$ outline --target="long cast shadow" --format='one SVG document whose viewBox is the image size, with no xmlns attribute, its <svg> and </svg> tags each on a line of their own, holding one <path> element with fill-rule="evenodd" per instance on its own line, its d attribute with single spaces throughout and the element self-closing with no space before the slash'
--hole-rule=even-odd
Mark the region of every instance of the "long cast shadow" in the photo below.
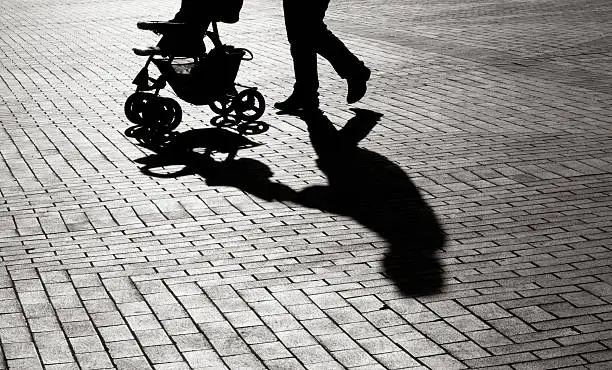
<svg viewBox="0 0 612 370">
<path fill-rule="evenodd" d="M 298 197 L 299 203 L 315 208 L 348 216 L 382 236 L 390 245 L 383 262 L 385 274 L 394 281 L 398 288 L 406 295 L 424 295 L 438 293 L 442 287 L 443 273 L 436 253 L 444 248 L 445 235 L 434 213 L 421 196 L 418 189 L 400 167 L 382 155 L 357 146 L 358 142 L 365 137 L 378 121 L 381 115 L 368 110 L 354 109 L 355 115 L 338 131 L 331 121 L 321 112 L 301 116 L 307 124 L 312 144 L 318 156 L 317 164 L 328 179 L 329 186 L 314 186 L 303 190 Z"/>
<path fill-rule="evenodd" d="M 181 155 L 158 154 L 140 161 L 148 171 L 153 167 L 166 164 L 183 164 L 185 169 L 172 175 L 197 174 L 205 178 L 210 186 L 231 186 L 268 201 L 287 201 L 327 212 L 348 216 L 383 237 L 389 245 L 383 261 L 384 273 L 392 280 L 403 294 L 410 296 L 436 294 L 442 289 L 443 273 L 436 253 L 444 248 L 445 235 L 434 213 L 421 196 L 415 185 L 400 167 L 382 155 L 357 146 L 358 142 L 365 137 L 382 116 L 372 111 L 355 109 L 355 115 L 338 131 L 328 117 L 321 112 L 300 116 L 307 124 L 312 145 L 318 157 L 317 164 L 328 180 L 328 186 L 313 186 L 297 191 L 281 183 L 270 181 L 273 174 L 267 165 L 254 159 L 242 158 L 233 161 L 215 162 L 206 155 L 188 151 Z"/>
</svg>

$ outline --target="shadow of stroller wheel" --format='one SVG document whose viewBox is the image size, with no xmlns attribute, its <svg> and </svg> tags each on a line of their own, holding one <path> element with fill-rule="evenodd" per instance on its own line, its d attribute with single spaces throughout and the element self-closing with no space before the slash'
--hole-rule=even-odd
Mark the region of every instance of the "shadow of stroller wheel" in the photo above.
<svg viewBox="0 0 612 370">
<path fill-rule="evenodd" d="M 240 134 L 245 135 L 254 135 L 263 133 L 267 131 L 270 127 L 267 123 L 260 121 L 248 121 L 240 124 L 236 129 Z"/>
<path fill-rule="evenodd" d="M 221 98 L 220 100 L 216 100 L 210 103 L 209 106 L 212 111 L 217 114 L 221 116 L 227 116 L 231 111 L 232 110 L 231 105 L 231 100 L 228 98 Z"/>
<path fill-rule="evenodd" d="M 133 137 L 137 140 L 139 144 L 145 147 L 152 148 L 161 148 L 171 142 L 174 137 L 175 133 L 162 130 L 158 130 L 154 128 L 150 127 L 138 127 L 132 132 Z"/>
<path fill-rule="evenodd" d="M 210 122 L 213 126 L 220 127 L 230 127 L 234 126 L 238 124 L 238 121 L 234 118 L 230 116 L 224 116 L 220 115 L 215 117 L 210 120 Z"/>
<path fill-rule="evenodd" d="M 142 137 L 147 137 L 151 135 L 151 129 L 145 126 L 140 126 L 136 125 L 138 126 L 132 126 L 125 130 L 124 134 L 128 137 L 135 138 L 136 140 L 140 142 Z"/>
</svg>

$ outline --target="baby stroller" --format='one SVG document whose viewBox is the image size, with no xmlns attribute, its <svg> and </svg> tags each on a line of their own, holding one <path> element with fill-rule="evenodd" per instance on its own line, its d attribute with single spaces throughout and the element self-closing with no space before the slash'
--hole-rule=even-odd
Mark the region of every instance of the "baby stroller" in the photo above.
<svg viewBox="0 0 612 370">
<path fill-rule="evenodd" d="M 137 55 L 149 57 L 144 66 L 132 82 L 136 85 L 136 90 L 125 102 L 125 116 L 136 126 L 125 132 L 129 136 L 136 136 L 142 141 L 166 136 L 180 124 L 182 117 L 182 109 L 178 102 L 172 98 L 160 96 L 160 92 L 168 83 L 179 99 L 194 105 L 208 105 L 212 111 L 219 115 L 210 122 L 218 126 L 236 125 L 239 132 L 241 127 L 254 122 L 264 114 L 265 102 L 261 93 L 254 87 L 248 87 L 235 82 L 241 61 L 253 59 L 252 53 L 246 49 L 221 44 L 216 21 L 234 23 L 237 19 L 237 12 L 233 18 L 221 17 L 199 24 L 193 24 L 172 21 L 166 22 L 139 22 L 136 26 L 140 29 L 152 31 L 163 36 L 157 46 L 145 49 L 133 49 Z M 158 68 L 160 76 L 156 78 L 151 77 L 148 68 L 152 62 Z M 204 41 L 206 37 L 212 42 L 213 48 L 207 52 Z"/>
</svg>

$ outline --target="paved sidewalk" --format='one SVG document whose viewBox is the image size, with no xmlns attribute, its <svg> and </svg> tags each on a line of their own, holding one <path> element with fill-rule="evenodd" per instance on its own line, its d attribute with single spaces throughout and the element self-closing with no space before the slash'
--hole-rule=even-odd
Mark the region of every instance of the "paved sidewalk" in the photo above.
<svg viewBox="0 0 612 370">
<path fill-rule="evenodd" d="M 223 369 L 362 369 L 559 368 L 608 369 L 612 367 L 612 7 L 610 0 L 438 0 L 333 0 L 328 11 L 328 24 L 374 71 L 367 95 L 356 107 L 383 114 L 379 122 L 355 113 L 345 103 L 346 86 L 326 63 L 320 63 L 322 109 L 335 127 L 321 117 L 307 123 L 296 117 L 276 115 L 271 106 L 291 90 L 292 74 L 279 0 L 247 0 L 239 24 L 221 26 L 223 42 L 251 49 L 256 58 L 242 65 L 238 81 L 259 88 L 269 107 L 262 119 L 271 129 L 248 138 L 233 167 L 208 164 L 203 153 L 177 157 L 148 150 L 123 133 L 129 126 L 122 105 L 133 90 L 131 82 L 144 63 L 130 48 L 155 43 L 156 35 L 135 28 L 140 19 L 169 19 L 180 3 L 160 0 L 2 0 L 0 8 L 0 369 Z M 181 103 L 184 113 L 180 133 L 201 133 L 202 147 L 220 144 L 210 131 L 211 109 Z M 364 137 L 356 150 L 338 144 L 338 137 Z"/>
</svg>

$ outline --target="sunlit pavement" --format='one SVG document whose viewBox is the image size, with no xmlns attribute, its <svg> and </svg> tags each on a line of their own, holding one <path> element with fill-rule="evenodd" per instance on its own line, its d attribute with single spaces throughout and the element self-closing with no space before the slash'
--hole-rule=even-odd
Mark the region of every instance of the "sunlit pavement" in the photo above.
<svg viewBox="0 0 612 370">
<path fill-rule="evenodd" d="M 268 103 L 262 126 L 270 129 L 246 138 L 233 166 L 219 164 L 225 154 L 215 153 L 211 162 L 204 153 L 153 152 L 123 133 L 131 125 L 123 113 L 125 99 L 134 91 L 132 80 L 146 61 L 130 48 L 155 44 L 157 35 L 136 28 L 136 21 L 170 19 L 178 7 L 178 1 L 146 0 L 3 0 L 0 5 L 0 210 L 0 369 L 175 369 L 192 368 L 269 369 L 532 368 L 612 369 L 612 3 L 608 0 L 511 1 L 333 0 L 327 15 L 328 26 L 373 70 L 366 97 L 353 106 L 383 114 L 376 125 L 372 113 L 358 119 L 345 101 L 346 85 L 324 60 L 320 60 L 321 108 L 338 132 L 322 116 L 306 120 L 276 113 L 271 105 L 289 94 L 293 77 L 280 0 L 247 0 L 239 23 L 219 25 L 223 42 L 252 50 L 254 60 L 242 63 L 238 83 L 258 87 Z M 210 108 L 180 102 L 184 113 L 177 133 L 198 133 L 204 147 L 218 145 Z M 342 144 L 342 138 L 365 136 L 356 149 Z M 227 137 L 237 136 L 231 128 L 224 131 Z"/>
</svg>

